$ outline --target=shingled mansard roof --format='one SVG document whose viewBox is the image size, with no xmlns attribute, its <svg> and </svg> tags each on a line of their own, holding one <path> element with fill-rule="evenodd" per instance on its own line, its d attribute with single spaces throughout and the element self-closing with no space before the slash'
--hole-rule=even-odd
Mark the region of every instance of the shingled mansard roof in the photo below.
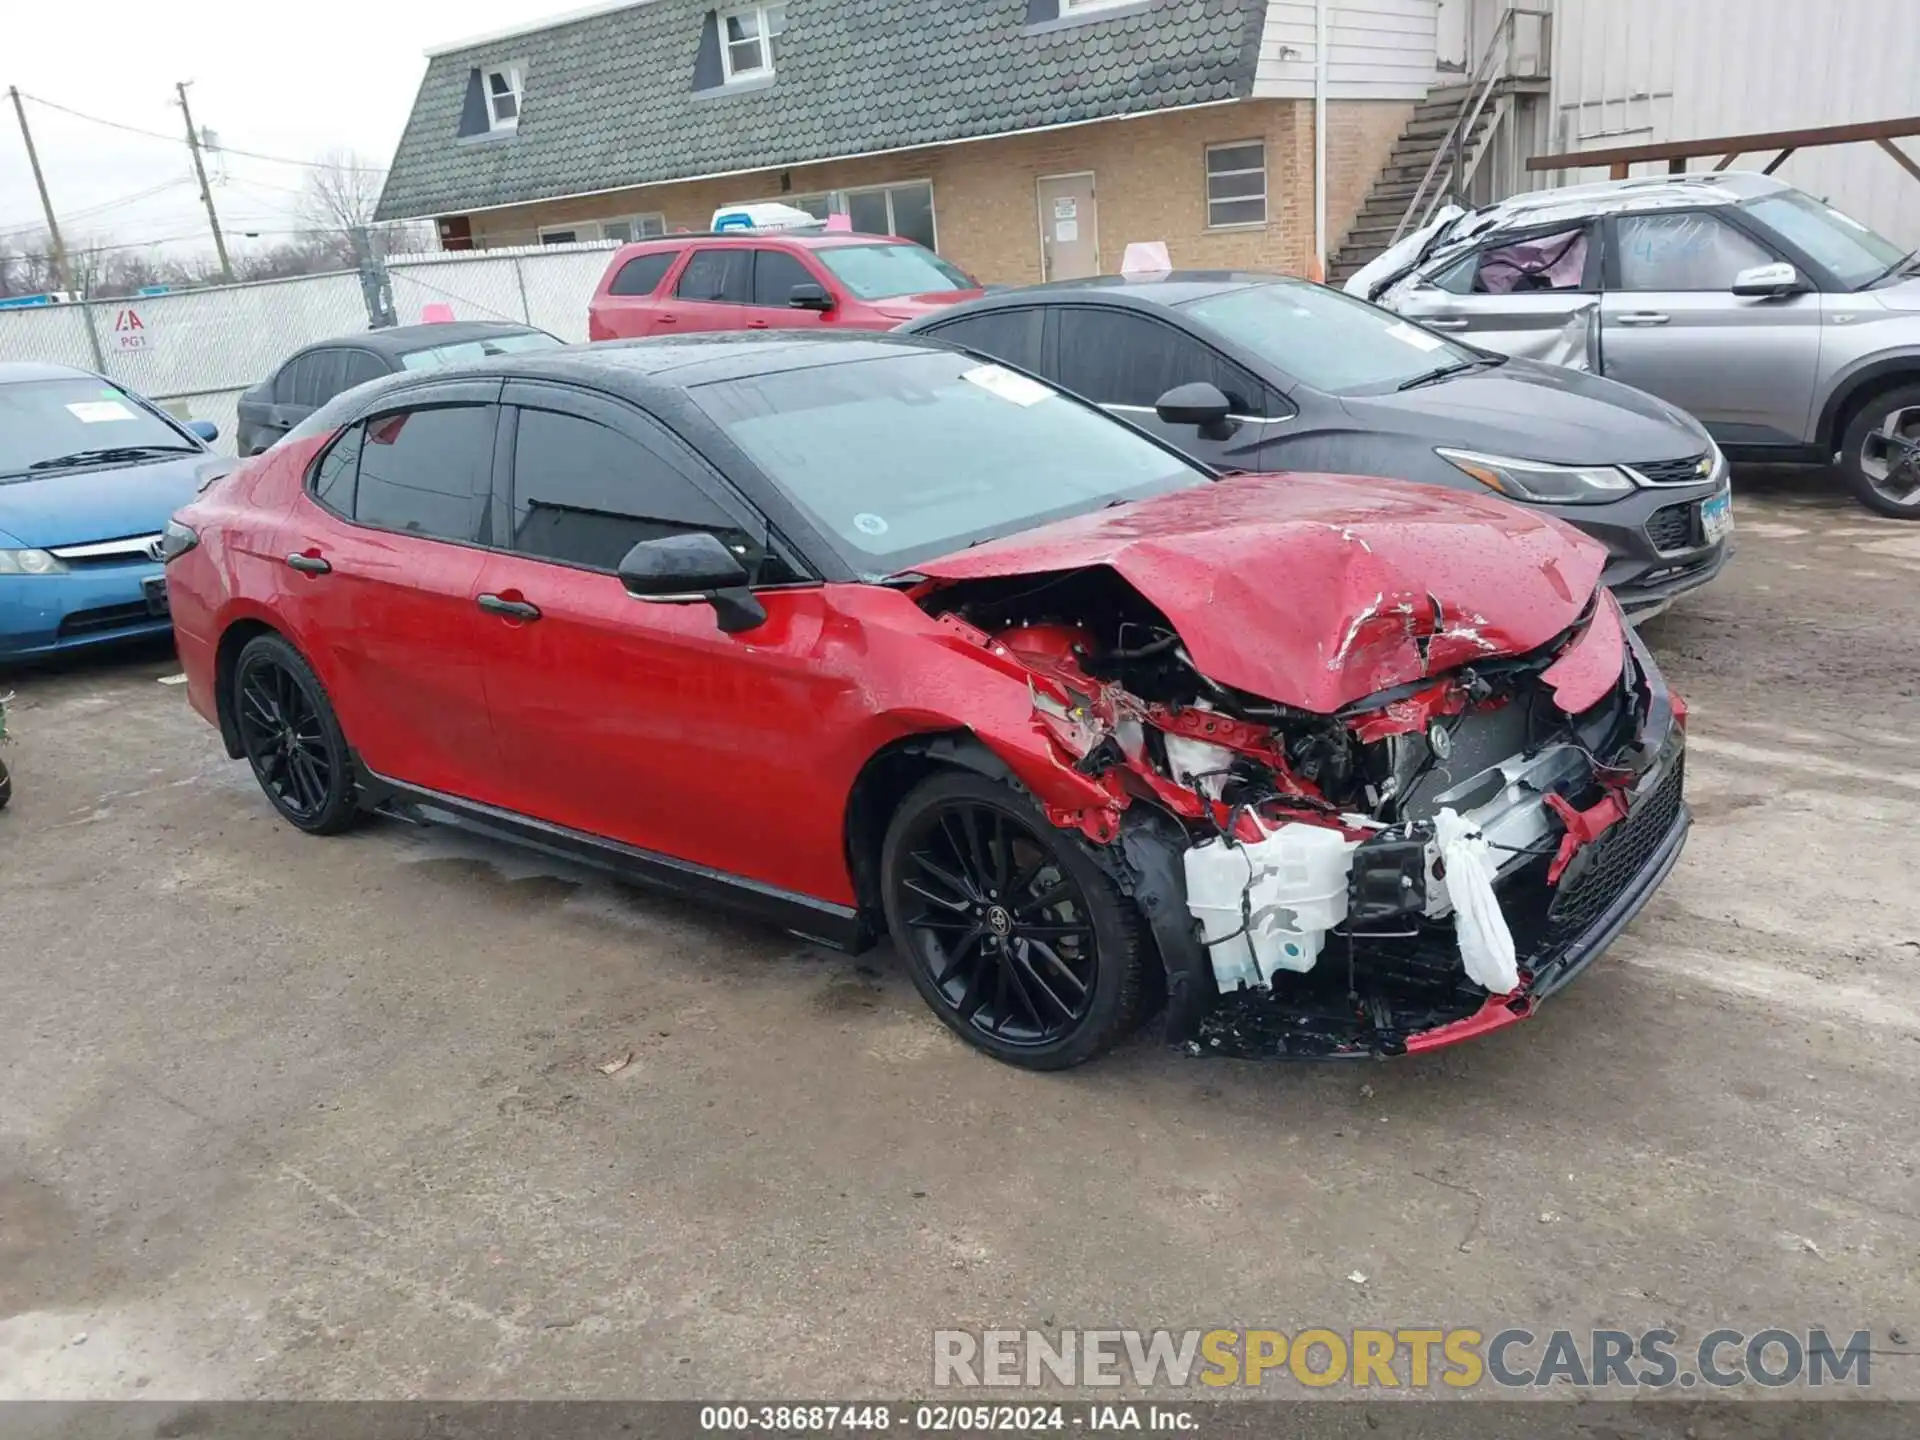
<svg viewBox="0 0 1920 1440">
<path fill-rule="evenodd" d="M 1250 94 L 1265 8 L 1263 0 L 1157 0 L 1061 17 L 1058 0 L 787 0 L 771 81 L 700 86 L 715 78 L 715 0 L 644 1 L 432 55 L 377 210 L 381 220 L 431 216 L 653 183 L 734 173 L 1242 98 Z M 487 69 L 516 67 L 524 87 L 517 131 L 461 137 L 462 116 Z"/>
</svg>

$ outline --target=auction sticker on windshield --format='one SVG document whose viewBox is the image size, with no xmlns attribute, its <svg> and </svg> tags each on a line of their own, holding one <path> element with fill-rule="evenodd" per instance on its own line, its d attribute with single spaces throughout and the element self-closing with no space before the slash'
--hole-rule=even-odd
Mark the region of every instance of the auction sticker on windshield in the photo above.
<svg viewBox="0 0 1920 1440">
<path fill-rule="evenodd" d="M 1432 351 L 1441 348 L 1445 342 L 1439 338 L 1403 322 L 1390 326 L 1386 333 L 1406 344 L 1423 351 Z"/>
<path fill-rule="evenodd" d="M 118 400 L 71 402 L 64 407 L 77 419 L 88 424 L 137 419 L 135 413 Z"/>
<path fill-rule="evenodd" d="M 1702 503 L 1701 513 L 1704 542 L 1710 545 L 1718 542 L 1734 528 L 1730 490 L 1710 498 Z"/>
<path fill-rule="evenodd" d="M 1043 384 L 996 365 L 985 365 L 964 372 L 962 378 L 1004 399 L 1024 407 L 1036 404 L 1052 396 L 1055 392 Z"/>
</svg>

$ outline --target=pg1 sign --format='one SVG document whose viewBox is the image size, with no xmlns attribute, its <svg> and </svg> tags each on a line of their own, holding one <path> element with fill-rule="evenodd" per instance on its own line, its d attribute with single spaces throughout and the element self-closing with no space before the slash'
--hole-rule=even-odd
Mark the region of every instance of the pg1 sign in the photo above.
<svg viewBox="0 0 1920 1440">
<path fill-rule="evenodd" d="M 148 344 L 148 331 L 145 323 L 134 308 L 125 308 L 117 312 L 113 326 L 115 348 L 121 352 L 146 350 Z"/>
</svg>

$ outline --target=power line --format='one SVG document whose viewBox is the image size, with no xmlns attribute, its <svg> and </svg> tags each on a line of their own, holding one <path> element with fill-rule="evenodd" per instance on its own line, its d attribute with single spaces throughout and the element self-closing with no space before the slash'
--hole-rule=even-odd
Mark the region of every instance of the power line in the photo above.
<svg viewBox="0 0 1920 1440">
<path fill-rule="evenodd" d="M 155 196 L 167 190 L 191 183 L 182 175 L 137 192 L 66 212 L 66 220 L 71 221 L 96 215 Z M 44 220 L 12 223 L 0 227 L 0 236 L 8 236 L 46 229 Z"/>
<path fill-rule="evenodd" d="M 175 144 L 182 143 L 180 136 L 172 136 L 96 116 L 20 91 L 22 98 L 44 107 L 99 125 Z M 240 149 L 221 143 L 215 153 L 235 155 L 268 162 L 317 169 L 340 169 L 363 173 L 383 173 L 384 167 L 341 164 L 337 166 L 327 161 L 301 160 Z"/>
</svg>

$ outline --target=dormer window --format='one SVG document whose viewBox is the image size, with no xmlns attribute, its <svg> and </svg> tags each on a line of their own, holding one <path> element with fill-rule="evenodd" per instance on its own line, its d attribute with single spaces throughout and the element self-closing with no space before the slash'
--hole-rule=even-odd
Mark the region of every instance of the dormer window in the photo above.
<svg viewBox="0 0 1920 1440">
<path fill-rule="evenodd" d="M 770 76 L 773 72 L 772 39 L 785 30 L 784 4 L 766 4 L 720 12 L 721 50 L 725 80 L 729 82 Z"/>
<path fill-rule="evenodd" d="M 521 108 L 521 78 L 519 68 L 510 66 L 485 72 L 486 97 L 490 130 L 497 132 L 516 130 Z"/>
</svg>

